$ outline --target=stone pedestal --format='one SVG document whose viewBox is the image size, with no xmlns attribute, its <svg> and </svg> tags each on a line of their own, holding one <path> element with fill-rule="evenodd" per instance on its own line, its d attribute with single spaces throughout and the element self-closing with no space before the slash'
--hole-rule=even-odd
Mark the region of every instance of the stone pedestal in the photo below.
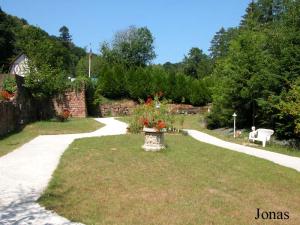
<svg viewBox="0 0 300 225">
<path fill-rule="evenodd" d="M 153 128 L 144 128 L 143 130 L 145 134 L 145 142 L 143 146 L 141 147 L 146 151 L 160 151 L 160 150 L 165 148 L 164 141 L 164 133 L 162 132 L 160 132 Z"/>
</svg>

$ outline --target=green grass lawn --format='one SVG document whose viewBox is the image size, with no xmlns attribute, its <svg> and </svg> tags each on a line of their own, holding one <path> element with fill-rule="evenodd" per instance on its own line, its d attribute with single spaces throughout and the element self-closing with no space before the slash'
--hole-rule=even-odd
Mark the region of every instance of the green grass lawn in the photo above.
<svg viewBox="0 0 300 225">
<path fill-rule="evenodd" d="M 300 224 L 300 173 L 264 160 L 223 149 L 196 141 L 189 136 L 175 135 L 166 135 L 167 149 L 156 153 L 142 151 L 141 146 L 143 142 L 143 135 L 129 135 L 81 139 L 74 142 L 64 154 L 49 186 L 39 201 L 44 206 L 72 220 L 94 225 L 102 224 L 135 225 L 152 224 L 214 224 L 218 225 L 247 224 Z M 289 221 L 255 221 L 256 208 L 273 211 L 288 211 L 290 216 Z"/>
<path fill-rule="evenodd" d="M 300 150 L 295 149 L 290 147 L 282 146 L 277 144 L 271 143 L 270 145 L 268 142 L 265 148 L 262 147 L 261 142 L 257 142 L 256 144 L 251 143 L 248 141 L 248 137 L 249 133 L 248 132 L 244 132 L 240 137 L 235 138 L 234 139 L 232 134 L 228 135 L 223 133 L 216 130 L 210 130 L 204 127 L 204 116 L 201 114 L 197 114 L 195 115 L 175 115 L 175 122 L 174 126 L 177 128 L 182 129 L 193 129 L 201 131 L 224 140 L 227 141 L 236 143 L 248 146 L 262 149 L 292 156 L 300 157 Z M 129 123 L 130 119 L 130 117 L 120 117 L 119 120 Z M 179 123 L 182 117 L 184 117 L 184 121 L 183 126 Z"/>
<path fill-rule="evenodd" d="M 270 145 L 268 142 L 265 148 L 263 148 L 261 142 L 257 142 L 256 144 L 250 143 L 248 140 L 249 133 L 245 132 L 239 137 L 234 138 L 232 134 L 225 134 L 216 130 L 210 130 L 205 128 L 203 124 L 204 120 L 204 119 L 203 115 L 186 115 L 184 121 L 184 128 L 187 129 L 193 129 L 201 131 L 217 137 L 224 140 L 248 146 L 262 149 L 280 153 L 288 155 L 300 157 L 300 150 L 295 149 L 290 147 L 282 146 L 271 142 Z M 178 121 L 179 121 L 180 116 L 176 116 L 176 121 L 175 125 L 181 128 L 181 126 Z"/>
<path fill-rule="evenodd" d="M 57 122 L 56 120 L 50 121 L 41 121 L 32 123 L 27 125 L 21 132 L 13 133 L 5 137 L 0 138 L 0 157 L 19 147 L 29 141 L 35 137 L 39 135 L 54 134 L 64 134 L 75 133 L 90 132 L 100 128 L 103 125 L 91 118 L 78 119 L 76 118 L 72 118 L 65 122 Z"/>
</svg>

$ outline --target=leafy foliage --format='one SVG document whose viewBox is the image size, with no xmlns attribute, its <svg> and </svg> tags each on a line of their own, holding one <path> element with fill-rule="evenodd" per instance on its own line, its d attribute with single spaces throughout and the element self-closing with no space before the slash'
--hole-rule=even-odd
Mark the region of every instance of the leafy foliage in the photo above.
<svg viewBox="0 0 300 225">
<path fill-rule="evenodd" d="M 66 42 L 71 42 L 72 40 L 72 38 L 69 32 L 69 30 L 66 26 L 62 26 L 59 30 L 60 34 L 59 38 L 63 41 Z"/>
<path fill-rule="evenodd" d="M 10 93 L 15 93 L 17 90 L 17 86 L 15 78 L 11 77 L 8 77 L 4 79 L 3 84 L 2 86 L 3 90 L 8 91 Z"/>
<path fill-rule="evenodd" d="M 96 89 L 97 95 L 115 99 L 126 98 L 130 98 L 136 100 L 142 99 L 146 100 L 149 95 L 155 96 L 155 93 L 162 92 L 164 97 L 178 103 L 191 103 L 195 105 L 203 105 L 210 101 L 211 92 L 209 87 L 212 86 L 210 79 L 200 80 L 187 76 L 180 72 L 176 73 L 169 73 L 161 66 L 153 66 L 132 68 L 128 70 L 125 65 L 110 65 L 108 64 L 101 67 L 100 74 Z"/>
<path fill-rule="evenodd" d="M 210 74 L 211 74 L 212 66 L 211 59 L 205 54 L 204 54 L 202 50 L 198 48 L 191 48 L 188 54 L 189 55 L 185 57 L 183 61 L 183 65 L 184 73 L 189 76 L 196 78 L 202 78 Z"/>
<path fill-rule="evenodd" d="M 77 47 L 72 43 L 71 36 L 69 33 L 69 29 L 65 26 L 60 29 L 61 37 L 50 36 L 42 29 L 28 24 L 24 19 L 20 19 L 16 17 L 11 16 L 0 10 L 0 29 L 1 33 L 0 42 L 0 64 L 2 72 L 7 72 L 12 59 L 22 52 L 29 58 L 30 69 L 27 73 L 25 85 L 31 91 L 33 96 L 40 98 L 44 98 L 49 97 L 59 91 L 64 91 L 68 85 L 67 77 L 71 76 L 71 77 L 75 76 L 75 69 L 79 59 L 86 55 L 86 53 L 84 49 Z"/>
<path fill-rule="evenodd" d="M 109 62 L 119 63 L 124 64 L 129 67 L 136 66 L 145 66 L 150 63 L 152 59 L 154 59 L 156 55 L 155 55 L 153 43 L 154 43 L 154 39 L 150 31 L 147 27 L 137 28 L 133 26 L 125 30 L 117 32 L 113 40 L 111 48 L 108 43 L 102 44 L 101 48 L 101 52 L 104 58 Z"/>
<path fill-rule="evenodd" d="M 229 28 L 226 30 L 222 27 L 214 36 L 211 42 L 211 46 L 209 50 L 210 50 L 213 61 L 217 61 L 217 60 L 227 56 L 228 53 L 231 40 L 232 40 L 237 36 L 238 32 L 239 31 L 235 28 Z"/>
<path fill-rule="evenodd" d="M 16 39 L 16 35 L 15 31 L 21 29 L 21 27 L 27 24 L 27 22 L 23 20 L 15 19 L 17 18 L 8 15 L 0 9 L 0 61 L 0 71 L 3 72 L 7 72 L 9 68 L 11 60 L 15 57 L 14 56 L 18 54 L 19 52 L 15 45 Z"/>
<path fill-rule="evenodd" d="M 249 4 L 240 26 L 234 29 L 233 35 L 230 35 L 229 41 L 222 41 L 226 37 L 227 33 L 223 28 L 217 33 L 212 43 L 211 51 L 215 61 L 215 65 L 213 74 L 214 80 L 218 80 L 215 84 L 213 91 L 213 106 L 212 113 L 208 115 L 208 126 L 212 128 L 231 125 L 232 121 L 232 113 L 237 111 L 238 117 L 238 126 L 245 127 L 249 127 L 252 125 L 272 128 L 276 130 L 277 136 L 284 138 L 298 137 L 298 120 L 296 115 L 297 107 L 289 102 L 292 98 L 297 104 L 297 82 L 300 72 L 300 32 L 300 2 L 289 0 L 285 1 L 269 0 L 259 0 Z M 291 111 L 292 106 L 296 112 Z"/>
<path fill-rule="evenodd" d="M 66 90 L 67 84 L 67 79 L 65 74 L 59 69 L 53 67 L 46 64 L 42 64 L 44 65 L 40 65 L 38 69 L 34 65 L 30 65 L 29 68 L 30 68 L 26 77 L 24 86 L 30 89 L 33 96 L 34 97 L 40 99 L 44 99 L 57 94 L 57 93 L 61 93 Z"/>
<path fill-rule="evenodd" d="M 278 123 L 278 131 L 281 132 L 292 131 L 298 136 L 296 137 L 300 137 L 300 79 L 298 78 L 297 82 L 294 84 L 288 92 L 283 92 L 280 99 L 279 103 L 274 106 L 279 110 L 279 114 L 278 114 L 281 121 L 290 121 L 287 123 Z M 284 136 L 291 135 L 291 133 L 279 133 Z"/>
</svg>

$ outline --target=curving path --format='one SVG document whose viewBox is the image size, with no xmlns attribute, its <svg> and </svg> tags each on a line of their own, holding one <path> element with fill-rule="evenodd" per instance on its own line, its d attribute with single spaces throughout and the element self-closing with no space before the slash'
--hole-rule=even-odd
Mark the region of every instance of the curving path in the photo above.
<svg viewBox="0 0 300 225">
<path fill-rule="evenodd" d="M 60 157 L 70 144 L 77 138 L 94 137 L 110 135 L 118 135 L 126 133 L 127 124 L 116 120 L 113 118 L 97 118 L 96 120 L 106 125 L 106 126 L 90 133 L 54 135 L 43 135 L 39 136 L 12 152 L 0 158 L 0 225 L 9 225 L 13 224 L 20 225 L 26 224 L 41 225 L 72 225 L 80 223 L 73 223 L 57 214 L 47 210 L 36 202 L 50 181 L 51 177 L 59 162 Z M 199 131 L 193 130 L 186 130 L 190 136 L 202 142 L 265 159 L 286 167 L 292 168 L 300 172 L 300 158 L 267 151 L 227 142 Z"/>
<path fill-rule="evenodd" d="M 193 130 L 185 129 L 190 136 L 199 141 L 217 146 L 223 148 L 224 148 L 238 152 L 243 153 L 260 158 L 271 161 L 282 166 L 288 167 L 296 170 L 300 173 L 300 158 L 298 157 L 289 156 L 287 155 L 273 152 L 259 149 L 229 142 L 220 139 L 202 132 L 195 130 Z"/>
<path fill-rule="evenodd" d="M 110 135 L 118 135 L 126 133 L 127 124 L 116 120 L 113 118 L 97 118 L 96 120 L 106 125 L 106 126 L 90 133 L 54 135 L 41 135 L 35 138 L 14 151 L 0 158 L 0 225 L 7 225 L 16 224 L 20 225 L 27 224 L 40 225 L 44 224 L 51 225 L 64 225 L 75 224 L 60 216 L 47 210 L 39 205 L 36 201 L 40 196 L 50 181 L 51 177 L 59 162 L 60 157 L 70 144 L 77 138 L 94 137 Z"/>
</svg>

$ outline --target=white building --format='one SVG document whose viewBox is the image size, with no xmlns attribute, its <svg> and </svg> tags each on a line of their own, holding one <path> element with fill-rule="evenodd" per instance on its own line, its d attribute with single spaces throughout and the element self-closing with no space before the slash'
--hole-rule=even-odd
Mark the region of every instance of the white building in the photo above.
<svg viewBox="0 0 300 225">
<path fill-rule="evenodd" d="M 21 53 L 23 54 L 18 55 L 12 63 L 12 64 L 9 71 L 10 74 L 18 75 L 24 77 L 29 68 L 28 65 L 28 58 L 25 54 Z"/>
</svg>

